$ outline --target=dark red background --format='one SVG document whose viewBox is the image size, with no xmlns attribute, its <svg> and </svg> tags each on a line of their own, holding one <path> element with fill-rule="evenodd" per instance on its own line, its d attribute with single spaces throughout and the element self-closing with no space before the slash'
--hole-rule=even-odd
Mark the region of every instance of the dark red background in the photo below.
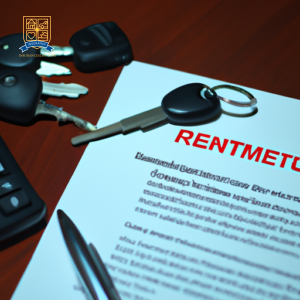
<svg viewBox="0 0 300 300">
<path fill-rule="evenodd" d="M 115 21 L 127 35 L 132 45 L 135 60 L 214 78 L 294 98 L 300 99 L 299 77 L 300 65 L 300 44 L 299 40 L 300 24 L 300 0 L 258 0 L 250 1 L 230 0 L 224 1 L 218 0 L 202 1 L 204 0 L 150 1 L 87 1 L 53 0 L 29 2 L 4 1 L 1 5 L 0 16 L 0 36 L 22 32 L 23 16 L 52 16 L 52 35 L 50 45 L 67 45 L 72 34 L 82 28 L 95 23 L 110 21 Z M 55 121 L 46 120 L 40 121 L 29 127 L 22 127 L 0 122 L 0 133 L 31 183 L 42 199 L 46 202 L 50 217 L 86 147 L 73 148 L 69 139 L 84 132 L 71 124 L 59 127 Z M 49 98 L 48 102 L 60 107 L 95 124 L 99 118 L 120 73 L 121 68 L 100 73 L 84 74 L 77 71 L 71 62 L 62 63 L 72 70 L 72 76 L 52 77 L 52 82 L 74 82 L 89 87 L 89 93 L 75 100 Z M 43 232 L 40 232 L 12 247 L 0 252 L 0 299 L 5 300 L 10 298 L 28 263 L 36 247 Z M 290 138 L 297 138 L 299 129 L 295 127 L 295 132 Z"/>
</svg>

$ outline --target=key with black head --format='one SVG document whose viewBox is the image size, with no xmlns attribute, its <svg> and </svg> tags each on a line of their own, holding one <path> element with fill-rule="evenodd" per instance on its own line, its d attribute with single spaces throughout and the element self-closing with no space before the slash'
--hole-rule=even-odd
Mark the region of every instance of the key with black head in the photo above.
<svg viewBox="0 0 300 300">
<path fill-rule="evenodd" d="M 221 108 L 220 101 L 215 91 L 203 84 L 197 83 L 185 85 L 172 91 L 165 96 L 162 101 L 161 106 L 134 116 L 121 120 L 121 121 L 95 131 L 72 138 L 72 143 L 74 146 L 86 143 L 90 141 L 106 138 L 120 133 L 125 134 L 139 129 L 144 130 L 155 127 L 156 124 L 160 125 L 168 122 L 175 125 L 194 125 L 206 123 L 217 119 L 221 113 Z"/>
<path fill-rule="evenodd" d="M 126 35 L 115 22 L 105 22 L 92 25 L 82 29 L 77 32 L 71 37 L 69 42 L 72 47 L 65 47 L 53 46 L 55 50 L 51 51 L 51 55 L 62 56 L 66 56 L 73 55 L 74 65 L 81 72 L 86 73 L 90 73 L 107 70 L 128 64 L 133 60 L 133 55 L 130 43 Z M 50 53 L 43 48 L 42 47 L 41 52 L 44 56 Z"/>
<path fill-rule="evenodd" d="M 62 110 L 62 108 L 58 108 L 42 101 L 40 98 L 42 91 L 42 82 L 40 76 L 29 70 L 21 68 L 9 68 L 0 70 L 0 117 L 2 120 L 20 125 L 29 125 L 33 120 L 36 115 L 42 114 L 46 114 L 54 116 L 59 121 L 63 122 L 68 121 L 73 122 L 79 128 L 89 131 L 96 130 L 95 126 L 84 120 L 68 113 Z"/>
</svg>

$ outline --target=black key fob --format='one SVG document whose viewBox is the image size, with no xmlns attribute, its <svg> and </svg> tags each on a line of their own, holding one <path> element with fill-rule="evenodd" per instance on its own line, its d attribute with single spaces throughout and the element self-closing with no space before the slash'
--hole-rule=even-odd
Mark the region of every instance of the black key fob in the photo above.
<svg viewBox="0 0 300 300">
<path fill-rule="evenodd" d="M 74 63 L 76 68 L 80 71 L 85 73 L 89 73 L 111 69 L 122 65 L 129 64 L 133 59 L 133 55 L 130 43 L 124 32 L 120 29 L 116 23 L 112 22 L 106 22 L 89 26 L 77 32 L 71 37 L 69 42 L 74 50 Z"/>
<path fill-rule="evenodd" d="M 29 48 L 24 54 L 24 57 L 20 49 L 24 44 L 23 37 L 23 33 L 18 34 L 14 34 L 6 36 L 0 38 L 0 69 L 9 67 L 20 68 L 26 68 L 34 72 L 40 68 L 40 57 L 37 56 L 40 54 L 40 49 Z"/>
<path fill-rule="evenodd" d="M 46 224 L 46 215 L 47 209 L 45 204 L 35 191 L 10 152 L 0 135 L 0 250 L 1 250 L 19 241 L 43 228 Z"/>
<path fill-rule="evenodd" d="M 42 82 L 40 76 L 33 72 L 26 69 L 8 68 L 0 70 L 0 116 L 3 120 L 21 125 L 25 125 L 31 122 L 35 116 L 36 109 L 42 92 Z"/>
<path fill-rule="evenodd" d="M 220 102 L 215 91 L 206 87 L 205 85 L 198 83 L 193 83 L 182 86 L 174 90 L 169 93 L 163 98 L 161 106 L 163 111 L 166 115 L 169 123 L 176 125 L 195 125 L 208 122 L 214 120 L 220 116 L 222 112 Z"/>
</svg>

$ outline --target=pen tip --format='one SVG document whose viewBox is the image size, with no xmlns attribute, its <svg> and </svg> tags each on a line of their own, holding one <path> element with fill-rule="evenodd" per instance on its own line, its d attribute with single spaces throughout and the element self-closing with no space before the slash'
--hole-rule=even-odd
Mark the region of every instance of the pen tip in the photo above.
<svg viewBox="0 0 300 300">
<path fill-rule="evenodd" d="M 64 210 L 58 209 L 57 212 L 58 219 L 61 220 L 65 215 L 66 214 L 62 211 Z"/>
</svg>

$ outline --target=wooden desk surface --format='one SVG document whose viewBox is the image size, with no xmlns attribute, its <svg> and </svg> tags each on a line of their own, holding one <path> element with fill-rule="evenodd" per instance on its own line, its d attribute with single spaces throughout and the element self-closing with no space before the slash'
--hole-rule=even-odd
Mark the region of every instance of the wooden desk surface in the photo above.
<svg viewBox="0 0 300 300">
<path fill-rule="evenodd" d="M 299 77 L 300 65 L 300 43 L 299 39 L 300 25 L 300 0 L 261 0 L 247 1 L 233 0 L 223 1 L 219 0 L 133 1 L 87 1 L 54 0 L 43 2 L 27 2 L 6 1 L 1 4 L 0 36 L 21 32 L 23 16 L 34 15 L 52 16 L 52 36 L 50 45 L 67 45 L 71 35 L 80 29 L 92 24 L 107 21 L 115 21 L 127 35 L 132 45 L 135 60 L 222 80 L 294 98 L 300 99 Z M 48 220 L 51 215 L 62 194 L 86 147 L 73 148 L 69 139 L 84 132 L 71 124 L 59 127 L 56 121 L 42 120 L 29 127 L 22 127 L 0 122 L 0 133 L 31 183 L 48 207 Z M 74 82 L 89 87 L 89 93 L 75 100 L 49 98 L 47 102 L 60 107 L 95 124 L 100 116 L 121 71 L 121 68 L 100 73 L 84 74 L 77 71 L 71 62 L 62 63 L 72 70 L 72 76 L 52 77 L 53 82 Z M 0 300 L 10 299 L 41 237 L 43 230 L 14 246 L 0 252 Z"/>
</svg>

